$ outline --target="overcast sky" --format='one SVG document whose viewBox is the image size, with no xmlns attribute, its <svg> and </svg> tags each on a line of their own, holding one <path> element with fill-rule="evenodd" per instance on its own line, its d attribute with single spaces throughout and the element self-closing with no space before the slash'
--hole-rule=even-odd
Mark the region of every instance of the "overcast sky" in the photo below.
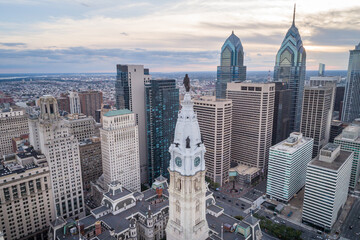
<svg viewBox="0 0 360 240">
<path fill-rule="evenodd" d="M 115 72 L 115 64 L 143 64 L 153 72 L 188 71 L 215 71 L 218 64 L 221 46 L 232 31 L 241 39 L 245 53 L 245 64 L 249 70 L 273 70 L 276 54 L 287 31 L 291 24 L 294 1 L 284 0 L 152 0 L 145 1 L 129 0 L 0 0 L 0 73 L 50 72 Z M 360 0 L 297 0 L 296 24 L 300 32 L 307 55 L 307 70 L 317 70 L 319 62 L 325 63 L 327 69 L 347 69 L 349 50 L 360 42 Z"/>
</svg>

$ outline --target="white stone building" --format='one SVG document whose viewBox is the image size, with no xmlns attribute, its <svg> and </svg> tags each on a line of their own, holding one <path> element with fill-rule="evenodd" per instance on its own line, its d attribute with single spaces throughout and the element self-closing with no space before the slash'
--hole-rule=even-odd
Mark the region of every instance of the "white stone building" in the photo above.
<svg viewBox="0 0 360 240">
<path fill-rule="evenodd" d="M 293 131 L 287 139 L 275 145 L 270 148 L 267 184 L 267 188 L 266 192 L 268 197 L 273 198 L 279 201 L 287 202 L 299 191 L 304 187 L 306 178 L 306 169 L 307 165 L 312 159 L 313 139 L 305 137 L 300 133 L 294 132 Z"/>
<path fill-rule="evenodd" d="M 138 127 L 136 123 L 136 115 L 129 110 L 124 109 L 120 110 L 110 111 L 104 114 L 103 119 L 103 126 L 100 130 L 101 139 L 102 159 L 103 173 L 105 185 L 106 186 L 114 181 L 119 181 L 125 188 L 135 191 L 140 191 L 141 184 L 140 181 L 140 171 L 139 148 L 139 144 Z"/>
<path fill-rule="evenodd" d="M 79 114 L 81 113 L 80 98 L 78 92 L 72 91 L 71 90 L 69 94 L 70 106 L 70 112 L 71 114 L 75 114 L 75 113 Z"/>
<path fill-rule="evenodd" d="M 348 196 L 348 189 L 351 172 L 351 168 L 353 157 L 353 153 L 348 151 L 344 151 L 340 149 L 340 145 L 329 143 L 322 148 L 319 155 L 308 164 L 307 170 L 305 191 L 303 209 L 302 221 L 312 225 L 314 225 L 326 231 L 330 231 L 338 216 L 340 211 L 344 206 Z"/>
</svg>

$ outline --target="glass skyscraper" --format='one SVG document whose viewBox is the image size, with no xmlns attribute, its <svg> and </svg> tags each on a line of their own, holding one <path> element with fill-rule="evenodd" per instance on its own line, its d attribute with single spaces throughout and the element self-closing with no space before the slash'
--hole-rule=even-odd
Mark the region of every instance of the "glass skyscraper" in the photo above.
<svg viewBox="0 0 360 240">
<path fill-rule="evenodd" d="M 150 185 L 155 179 L 161 175 L 169 179 L 169 173 L 167 169 L 169 166 L 170 157 L 169 148 L 174 137 L 175 128 L 179 109 L 179 89 L 176 88 L 176 81 L 172 79 L 173 80 L 151 80 L 145 85 L 146 103 L 146 123 L 148 155 L 148 181 Z"/>
<path fill-rule="evenodd" d="M 290 131 L 299 131 L 300 125 L 302 104 L 304 85 L 305 81 L 306 67 L 306 53 L 302 43 L 301 37 L 297 28 L 295 25 L 295 7 L 294 9 L 293 22 L 284 39 L 278 52 L 276 56 L 276 60 L 274 70 L 274 81 L 279 81 L 287 84 L 287 87 L 292 90 L 291 104 L 290 123 Z"/>
<path fill-rule="evenodd" d="M 350 55 L 348 69 L 347 79 L 343 106 L 342 121 L 345 122 L 353 122 L 356 118 L 360 118 L 360 93 L 359 95 L 360 89 L 360 42 L 354 50 L 350 50 Z"/>
<path fill-rule="evenodd" d="M 236 81 L 237 82 L 242 82 L 246 80 L 246 66 L 244 66 L 244 56 L 243 47 L 239 38 L 233 32 L 227 39 L 223 45 L 221 51 L 220 66 L 217 67 L 216 98 L 226 98 L 226 93 L 227 83 Z"/>
</svg>

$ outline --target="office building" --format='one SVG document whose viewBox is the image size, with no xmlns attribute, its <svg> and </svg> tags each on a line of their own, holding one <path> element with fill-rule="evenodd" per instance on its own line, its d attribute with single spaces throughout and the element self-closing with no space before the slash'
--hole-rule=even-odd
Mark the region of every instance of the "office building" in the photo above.
<svg viewBox="0 0 360 240">
<path fill-rule="evenodd" d="M 337 86 L 336 91 L 336 93 L 334 105 L 334 112 L 338 112 L 338 119 L 341 120 L 342 110 L 345 90 L 345 86 Z"/>
<path fill-rule="evenodd" d="M 43 239 L 47 237 L 48 228 L 51 221 L 55 220 L 55 215 L 52 191 L 52 186 L 50 178 L 50 172 L 46 157 L 40 153 L 29 149 L 29 151 L 16 154 L 8 155 L 4 158 L 4 162 L 0 166 L 0 205 L 1 213 L 0 230 L 4 235 L 4 239 L 31 239 L 29 238 Z"/>
<path fill-rule="evenodd" d="M 290 120 L 291 106 L 291 94 L 292 90 L 288 89 L 285 83 L 281 82 L 275 82 L 275 91 L 274 114 L 273 124 L 272 141 L 272 146 L 282 141 L 288 137 L 290 133 Z"/>
<path fill-rule="evenodd" d="M 139 129 L 139 143 L 140 165 L 141 183 L 146 183 L 148 180 L 148 168 L 147 145 L 146 123 L 145 100 L 145 83 L 148 83 L 151 78 L 149 74 L 149 69 L 144 69 L 144 65 L 117 65 L 117 74 L 115 88 L 116 106 L 118 110 L 123 109 L 127 109 L 133 112 L 136 116 L 136 123 Z"/>
<path fill-rule="evenodd" d="M 231 142 L 232 120 L 232 101 L 224 99 L 216 99 L 215 96 L 204 96 L 198 100 L 194 100 L 194 109 L 197 115 L 198 121 L 204 144 L 206 145 L 206 152 L 204 156 L 205 161 L 205 165 L 207 169 L 206 174 L 212 181 L 220 184 L 221 186 L 228 181 L 231 158 Z"/>
<path fill-rule="evenodd" d="M 294 9 L 293 20 L 292 25 L 288 31 L 276 56 L 274 71 L 274 80 L 275 82 L 279 81 L 287 84 L 288 88 L 292 90 L 290 131 L 299 131 L 300 127 L 301 114 L 303 94 L 304 86 L 305 82 L 306 64 L 306 52 L 303 46 L 301 38 L 298 29 L 295 25 L 295 7 Z"/>
<path fill-rule="evenodd" d="M 173 139 L 177 116 L 179 109 L 179 89 L 176 88 L 176 80 L 172 79 L 173 80 L 150 80 L 150 82 L 146 84 L 145 88 L 146 96 L 146 115 L 148 158 L 148 177 L 149 175 L 148 183 L 151 185 L 157 177 L 161 175 L 167 178 L 170 176 L 168 171 L 170 155 L 168 149 Z"/>
<path fill-rule="evenodd" d="M 81 169 L 83 184 L 83 189 L 89 191 L 91 182 L 95 182 L 102 174 L 102 162 L 101 147 L 101 143 L 100 138 L 96 137 L 92 137 L 79 142 L 79 149 L 81 165 Z"/>
<path fill-rule="evenodd" d="M 103 93 L 100 91 L 82 91 L 78 93 L 80 101 L 81 113 L 85 114 L 87 116 L 92 116 L 95 120 L 96 118 L 96 110 L 100 108 L 102 108 L 101 107 L 103 103 Z"/>
<path fill-rule="evenodd" d="M 342 116 L 341 120 L 344 122 L 351 122 L 360 117 L 360 93 L 359 95 L 360 87 L 360 42 L 354 50 L 350 50 L 350 54 L 349 61 L 347 77 L 345 91 Z"/>
<path fill-rule="evenodd" d="M 57 102 L 58 102 L 59 110 L 59 111 L 63 111 L 69 113 L 70 113 L 70 103 L 69 94 L 62 93 L 61 95 L 60 93 L 60 96 L 56 98 Z"/>
<path fill-rule="evenodd" d="M 227 99 L 231 99 L 233 104 L 232 117 L 232 122 L 231 157 L 232 161 L 250 166 L 259 168 L 265 171 L 267 167 L 268 158 L 272 140 L 273 119 L 275 94 L 275 83 L 250 83 L 246 82 L 238 83 L 234 82 L 232 83 L 228 83 L 227 90 Z"/>
<path fill-rule="evenodd" d="M 52 96 L 46 95 L 40 98 L 40 114 L 38 117 L 32 116 L 29 120 L 30 135 L 29 137 L 31 145 L 38 151 L 40 151 L 45 155 L 49 165 L 53 196 L 56 216 L 65 218 L 74 217 L 80 217 L 85 215 L 83 193 L 80 156 L 79 153 L 79 143 L 77 138 L 71 134 L 72 130 L 68 125 L 67 121 L 59 115 L 57 100 Z"/>
<path fill-rule="evenodd" d="M 138 127 L 136 124 L 136 115 L 129 110 L 125 109 L 120 110 L 110 111 L 104 114 L 103 121 L 103 126 L 100 130 L 103 173 L 106 186 L 114 181 L 119 181 L 126 188 L 133 191 L 140 191 L 140 172 L 139 149 L 139 144 Z"/>
<path fill-rule="evenodd" d="M 236 81 L 237 82 L 242 82 L 246 80 L 246 66 L 244 66 L 244 53 L 242 44 L 239 38 L 233 32 L 226 40 L 221 49 L 220 62 L 220 66 L 217 67 L 216 97 L 224 99 L 226 97 L 226 93 L 227 83 Z"/>
<path fill-rule="evenodd" d="M 356 186 L 358 182 L 360 170 L 360 126 L 356 125 L 351 125 L 346 127 L 340 135 L 335 138 L 334 143 L 340 145 L 342 150 L 346 151 L 350 151 L 354 153 L 352 164 L 350 181 L 349 186 L 351 189 L 355 189 Z"/>
<path fill-rule="evenodd" d="M 300 133 L 294 132 L 293 131 L 287 139 L 275 145 L 270 148 L 267 187 L 266 193 L 268 197 L 273 198 L 279 201 L 287 203 L 291 200 L 294 195 L 304 187 L 306 178 L 306 171 L 307 165 L 312 159 L 313 139 L 305 137 Z"/>
<path fill-rule="evenodd" d="M 4 107 L 6 108 L 0 109 L 0 158 L 8 154 L 13 153 L 12 144 L 12 138 L 19 137 L 24 134 L 28 134 L 29 130 L 27 116 L 25 115 L 23 110 L 19 110 L 13 109 L 9 107 Z"/>
<path fill-rule="evenodd" d="M 91 116 L 89 117 L 83 114 L 70 114 L 63 118 L 64 124 L 70 129 L 69 133 L 79 140 L 80 141 L 90 138 L 95 135 L 95 121 Z"/>
<path fill-rule="evenodd" d="M 304 94 L 302 114 L 301 123 L 301 133 L 305 136 L 314 139 L 313 152 L 313 158 L 316 157 L 322 147 L 328 143 L 330 136 L 330 132 L 331 120 L 330 116 L 332 115 L 332 108 L 331 108 L 333 100 L 333 87 L 305 87 Z"/>
<path fill-rule="evenodd" d="M 334 143 L 335 138 L 341 134 L 344 129 L 349 125 L 338 120 L 332 120 L 330 130 L 330 135 L 329 142 Z"/>
<path fill-rule="evenodd" d="M 325 64 L 321 63 L 319 63 L 318 77 L 319 76 L 324 76 L 325 74 Z"/>
<path fill-rule="evenodd" d="M 73 114 L 80 114 L 81 112 L 80 100 L 78 92 L 72 91 L 69 94 L 70 109 L 70 113 Z"/>
<path fill-rule="evenodd" d="M 329 143 L 321 149 L 320 154 L 308 164 L 306 178 L 306 182 L 304 199 L 302 221 L 311 225 L 313 225 L 326 231 L 330 231 L 338 216 L 339 216 L 339 212 L 345 205 L 348 195 L 348 190 L 353 156 L 352 152 L 341 150 L 340 145 Z"/>
</svg>

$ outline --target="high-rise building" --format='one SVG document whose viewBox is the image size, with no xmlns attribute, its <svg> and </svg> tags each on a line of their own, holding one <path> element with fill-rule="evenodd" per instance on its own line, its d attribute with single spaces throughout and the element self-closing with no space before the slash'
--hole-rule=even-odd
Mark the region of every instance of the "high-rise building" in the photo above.
<svg viewBox="0 0 360 240">
<path fill-rule="evenodd" d="M 301 133 L 305 136 L 314 139 L 313 152 L 313 159 L 317 156 L 321 148 L 325 146 L 329 142 L 330 134 L 331 118 L 328 117 L 332 115 L 332 108 L 331 108 L 333 100 L 333 87 L 316 87 L 305 87 L 304 94 L 302 113 L 301 124 Z"/>
<path fill-rule="evenodd" d="M 288 137 L 290 133 L 290 128 L 291 98 L 291 94 L 292 90 L 288 89 L 285 83 L 281 82 L 275 82 L 275 91 L 274 114 L 273 124 L 272 137 L 272 146 L 282 141 Z"/>
<path fill-rule="evenodd" d="M 329 142 L 334 143 L 335 138 L 342 133 L 342 131 L 349 125 L 338 120 L 332 120 L 330 130 L 330 135 Z"/>
<path fill-rule="evenodd" d="M 231 151 L 231 157 L 232 161 L 265 170 L 267 167 L 268 158 L 272 140 L 273 119 L 275 94 L 275 83 L 250 83 L 246 82 L 238 83 L 234 82 L 232 83 L 228 83 L 227 90 L 227 99 L 231 99 L 233 104 L 232 117 L 232 128 Z"/>
<path fill-rule="evenodd" d="M 56 98 L 56 99 L 58 103 L 59 109 L 60 111 L 64 111 L 68 113 L 70 113 L 70 103 L 69 94 L 62 93 L 61 95 L 60 93 L 60 96 Z"/>
<path fill-rule="evenodd" d="M 148 83 L 151 78 L 149 74 L 149 69 L 144 69 L 144 65 L 122 65 L 118 64 L 117 67 L 117 75 L 115 87 L 116 106 L 118 110 L 123 109 L 127 109 L 131 111 L 136 114 L 136 122 L 138 126 L 139 130 L 139 141 L 140 167 L 141 183 L 146 183 L 148 180 L 148 171 L 147 144 L 146 123 L 145 100 L 145 83 Z"/>
<path fill-rule="evenodd" d="M 166 238 L 175 240 L 186 239 L 193 239 L 204 240 L 209 237 L 209 228 L 206 216 L 206 196 L 207 188 L 205 180 L 205 174 L 206 170 L 204 156 L 206 150 L 204 144 L 201 139 L 201 135 L 196 113 L 194 112 L 193 105 L 188 89 L 182 102 L 182 107 L 179 113 L 176 125 L 174 140 L 169 149 L 171 156 L 169 170 L 170 174 L 169 195 L 169 219 L 166 228 Z"/>
<path fill-rule="evenodd" d="M 353 153 L 351 152 L 340 150 L 340 146 L 329 142 L 325 147 L 321 149 L 320 154 L 309 163 L 307 169 L 305 191 L 303 206 L 303 210 L 302 221 L 309 224 L 314 225 L 326 231 L 330 231 L 338 216 L 339 216 L 339 212 L 344 206 L 347 199 L 351 168 L 351 164 L 353 157 Z"/>
<path fill-rule="evenodd" d="M 355 119 L 360 117 L 360 93 L 359 95 L 360 87 L 360 42 L 354 50 L 350 50 L 350 55 L 348 69 L 346 84 L 343 107 L 342 118 L 341 118 L 343 122 L 351 122 Z"/>
<path fill-rule="evenodd" d="M 197 115 L 197 116 L 202 138 L 207 150 L 204 156 L 205 164 L 207 169 L 206 174 L 212 181 L 220 184 L 221 186 L 228 181 L 231 158 L 231 142 L 232 120 L 232 101 L 224 99 L 216 99 L 215 96 L 210 96 L 206 97 L 203 97 L 198 100 L 194 100 L 194 109 Z"/>
<path fill-rule="evenodd" d="M 310 86 L 319 86 L 330 87 L 332 91 L 331 103 L 330 110 L 331 108 L 331 112 L 328 116 L 328 120 L 325 131 L 325 139 L 327 139 L 327 143 L 328 142 L 330 135 L 331 122 L 333 117 L 333 112 L 336 94 L 336 90 L 337 82 L 341 80 L 340 76 L 328 76 L 324 77 L 310 77 Z M 330 121 L 330 125 L 329 123 Z"/>
<path fill-rule="evenodd" d="M 216 96 L 218 98 L 224 99 L 226 97 L 226 93 L 227 83 L 236 81 L 237 82 L 242 82 L 246 80 L 246 66 L 244 66 L 244 53 L 242 44 L 239 38 L 233 32 L 226 40 L 221 49 L 220 64 L 217 68 Z"/>
<path fill-rule="evenodd" d="M 321 63 L 319 63 L 318 77 L 319 76 L 324 76 L 325 74 L 325 64 Z"/>
<path fill-rule="evenodd" d="M 80 114 L 81 112 L 80 100 L 78 92 L 72 91 L 70 91 L 69 95 L 70 109 L 70 113 L 72 114 L 76 114 L 74 113 Z"/>
<path fill-rule="evenodd" d="M 28 123 L 27 116 L 25 115 L 23 110 L 17 110 L 10 108 L 0 109 L 0 159 L 4 155 L 8 154 L 13 153 L 12 144 L 12 139 L 15 137 L 19 137 L 24 134 L 29 134 L 29 128 Z"/>
<path fill-rule="evenodd" d="M 270 148 L 267 187 L 266 193 L 270 198 L 274 198 L 279 201 L 286 202 L 290 201 L 293 196 L 304 187 L 306 178 L 306 169 L 307 165 L 312 159 L 313 139 L 309 138 L 303 137 L 301 133 L 293 132 L 287 139 L 275 145 Z"/>
<path fill-rule="evenodd" d="M 338 119 L 341 120 L 342 109 L 343 99 L 344 101 L 345 86 L 337 86 L 336 89 L 336 94 L 334 104 L 334 113 L 335 111 L 339 113 L 339 115 Z"/>
<path fill-rule="evenodd" d="M 294 9 L 293 20 L 292 25 L 288 31 L 276 56 L 274 71 L 274 82 L 279 81 L 283 82 L 287 84 L 288 88 L 292 90 L 290 131 L 299 131 L 300 127 L 303 92 L 305 82 L 306 64 L 306 52 L 303 46 L 301 38 L 298 29 L 295 25 L 295 7 Z"/>
<path fill-rule="evenodd" d="M 68 127 L 70 131 L 69 133 L 79 140 L 80 141 L 90 138 L 96 135 L 95 132 L 95 121 L 91 116 L 89 117 L 83 114 L 70 114 L 65 117 L 64 116 L 63 120 L 66 126 L 67 127 Z"/>
<path fill-rule="evenodd" d="M 346 127 L 340 135 L 335 138 L 334 143 L 337 144 L 341 145 L 341 149 L 345 151 L 352 151 L 354 154 L 352 164 L 350 181 L 349 186 L 351 189 L 355 189 L 356 186 L 359 178 L 360 168 L 360 126 L 355 125 L 351 125 L 347 127 Z"/>
<path fill-rule="evenodd" d="M 85 114 L 87 116 L 91 116 L 95 119 L 96 118 L 96 114 L 95 113 L 97 109 L 101 108 L 103 101 L 103 93 L 100 91 L 82 91 L 78 93 L 80 101 L 81 113 Z"/>
<path fill-rule="evenodd" d="M 104 114 L 103 119 L 103 126 L 100 130 L 103 173 L 106 186 L 114 181 L 118 181 L 122 183 L 122 185 L 128 189 L 135 191 L 140 191 L 140 172 L 138 127 L 136 124 L 136 115 L 129 110 L 125 109 L 120 110 L 110 111 Z"/>
<path fill-rule="evenodd" d="M 146 112 L 148 159 L 148 177 L 149 175 L 148 183 L 151 185 L 157 177 L 161 175 L 167 178 L 169 178 L 168 166 L 169 167 L 170 154 L 168 150 L 174 136 L 174 132 L 179 108 L 179 89 L 176 88 L 176 80 L 167 80 L 150 80 L 150 82 L 146 84 L 145 88 L 146 94 Z"/>
<path fill-rule="evenodd" d="M 31 145 L 34 146 L 35 150 L 40 150 L 46 157 L 49 164 L 55 210 L 57 217 L 69 218 L 70 217 L 79 217 L 84 216 L 84 205 L 82 181 L 81 168 L 78 139 L 71 133 L 71 129 L 65 120 L 60 116 L 56 99 L 48 94 L 40 98 L 40 113 L 39 117 L 32 117 L 29 121 L 30 135 L 29 137 Z"/>
<path fill-rule="evenodd" d="M 79 148 L 81 164 L 81 168 L 83 184 L 83 188 L 88 191 L 90 188 L 90 182 L 95 182 L 102 174 L 102 162 L 101 147 L 101 143 L 100 138 L 96 137 L 92 137 L 79 142 Z"/>
</svg>

